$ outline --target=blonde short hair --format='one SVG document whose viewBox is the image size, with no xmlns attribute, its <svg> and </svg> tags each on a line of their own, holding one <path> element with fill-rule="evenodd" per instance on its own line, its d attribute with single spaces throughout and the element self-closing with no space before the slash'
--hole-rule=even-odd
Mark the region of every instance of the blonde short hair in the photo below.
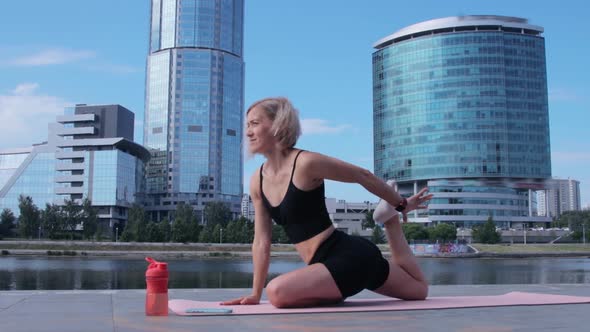
<svg viewBox="0 0 590 332">
<path fill-rule="evenodd" d="M 258 107 L 264 110 L 266 115 L 273 121 L 271 131 L 274 136 L 278 137 L 279 142 L 284 148 L 293 148 L 301 134 L 301 129 L 298 111 L 286 97 L 270 97 L 255 102 L 247 109 L 247 114 L 254 108 Z"/>
</svg>

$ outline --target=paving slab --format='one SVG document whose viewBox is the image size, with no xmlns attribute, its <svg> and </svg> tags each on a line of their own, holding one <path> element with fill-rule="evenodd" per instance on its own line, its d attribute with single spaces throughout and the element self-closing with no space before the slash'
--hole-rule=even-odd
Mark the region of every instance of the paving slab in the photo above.
<svg viewBox="0 0 590 332">
<path fill-rule="evenodd" d="M 289 314 L 278 315 L 183 317 L 172 315 L 165 317 L 146 317 L 144 312 L 145 290 L 91 290 L 83 291 L 0 291 L 0 331 L 114 331 L 118 332 L 137 331 L 288 331 L 298 332 L 307 331 L 511 331 L 581 331 L 587 323 L 590 304 L 494 307 L 404 311 L 339 313 Z M 431 286 L 429 296 L 498 295 L 513 291 L 568 295 L 590 296 L 590 287 L 586 284 L 545 284 L 541 285 L 481 285 Z M 210 301 L 219 301 L 247 294 L 249 289 L 170 289 L 170 298 Z M 365 290 L 353 298 L 377 298 L 381 296 Z"/>
</svg>

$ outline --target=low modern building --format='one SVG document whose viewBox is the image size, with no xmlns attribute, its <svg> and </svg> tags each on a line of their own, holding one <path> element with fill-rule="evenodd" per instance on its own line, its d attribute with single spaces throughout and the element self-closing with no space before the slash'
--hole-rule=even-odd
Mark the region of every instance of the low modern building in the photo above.
<svg viewBox="0 0 590 332">
<path fill-rule="evenodd" d="M 340 200 L 333 198 L 326 198 L 326 206 L 334 227 L 348 234 L 355 234 L 366 237 L 371 236 L 373 229 L 364 229 L 362 225 L 365 220 L 367 212 L 375 210 L 377 203 L 372 203 L 367 201 L 363 202 L 348 202 L 344 200 Z"/>
<path fill-rule="evenodd" d="M 580 187 L 579 189 L 580 182 L 573 179 L 558 179 L 554 178 L 546 182 L 547 189 L 538 192 L 538 211 L 539 215 L 554 218 L 558 218 L 564 211 L 577 211 L 581 210 Z"/>
<path fill-rule="evenodd" d="M 64 115 L 57 117 L 57 122 L 49 125 L 48 141 L 36 144 L 29 148 L 4 150 L 0 151 L 0 209 L 10 208 L 17 217 L 19 215 L 18 198 L 21 194 L 29 196 L 40 209 L 44 209 L 46 204 L 63 205 L 66 200 L 72 200 L 78 203 L 87 197 L 97 209 L 101 227 L 111 229 L 122 226 L 127 218 L 127 210 L 132 204 L 141 202 L 141 195 L 144 191 L 144 166 L 150 157 L 149 151 L 133 141 L 134 127 L 134 113 L 119 105 L 78 105 L 66 108 Z"/>
</svg>

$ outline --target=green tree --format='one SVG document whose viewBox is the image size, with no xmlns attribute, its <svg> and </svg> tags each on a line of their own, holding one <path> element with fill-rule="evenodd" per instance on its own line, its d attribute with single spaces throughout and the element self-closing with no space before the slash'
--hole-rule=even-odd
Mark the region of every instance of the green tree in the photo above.
<svg viewBox="0 0 590 332">
<path fill-rule="evenodd" d="M 422 224 L 416 223 L 402 223 L 402 229 L 407 240 L 410 241 L 425 240 L 429 238 L 429 234 L 426 228 Z"/>
<path fill-rule="evenodd" d="M 205 226 L 201 231 L 199 235 L 199 242 L 204 243 L 211 243 L 215 242 L 215 237 L 213 231 L 214 225 L 205 225 Z"/>
<path fill-rule="evenodd" d="M 41 211 L 41 218 L 42 228 L 44 232 L 45 236 L 51 239 L 57 239 L 64 235 L 64 225 L 65 219 L 61 207 L 57 205 L 53 204 L 46 204 L 45 209 Z"/>
<path fill-rule="evenodd" d="M 362 223 L 362 229 L 371 229 L 375 227 L 375 222 L 373 218 L 373 211 L 371 210 L 369 210 L 365 212 L 365 217 Z"/>
<path fill-rule="evenodd" d="M 456 239 L 456 228 L 452 224 L 444 223 L 440 223 L 435 226 L 428 229 L 429 233 L 429 237 L 432 241 L 439 240 L 444 243 L 452 241 Z"/>
<path fill-rule="evenodd" d="M 143 208 L 138 204 L 133 204 L 128 211 L 128 218 L 125 227 L 121 236 L 121 241 L 129 242 L 132 241 L 143 242 L 147 241 L 148 236 L 147 231 L 147 222 L 145 216 L 145 212 Z"/>
<path fill-rule="evenodd" d="M 174 219 L 172 223 L 172 242 L 181 242 L 186 243 L 191 241 L 195 241 L 199 239 L 199 229 L 194 213 L 192 206 L 188 204 L 178 204 L 176 210 Z"/>
<path fill-rule="evenodd" d="M 220 223 L 214 225 L 211 233 L 212 239 L 211 243 L 225 243 L 222 228 Z"/>
<path fill-rule="evenodd" d="M 20 215 L 18 219 L 19 229 L 19 236 L 26 238 L 30 238 L 37 234 L 40 224 L 40 212 L 30 196 L 26 196 L 21 194 L 18 199 L 18 204 L 20 212 Z"/>
<path fill-rule="evenodd" d="M 224 230 L 224 238 L 225 242 L 230 243 L 240 243 L 242 239 L 241 238 L 242 227 L 240 221 L 236 220 L 229 222 Z"/>
<path fill-rule="evenodd" d="M 567 227 L 573 232 L 572 237 L 574 240 L 583 241 L 583 235 L 587 236 L 586 237 L 586 243 L 590 242 L 590 210 L 586 210 L 582 211 L 567 211 L 562 214 L 556 222 L 559 227 Z"/>
<path fill-rule="evenodd" d="M 64 219 L 64 229 L 70 233 L 70 239 L 74 240 L 74 234 L 77 226 L 82 220 L 82 207 L 73 200 L 65 200 L 65 204 L 62 208 Z"/>
<path fill-rule="evenodd" d="M 125 242 L 131 242 L 135 240 L 135 235 L 133 232 L 132 228 L 133 228 L 128 219 L 126 223 L 125 224 L 123 231 L 120 236 L 119 240 Z"/>
<path fill-rule="evenodd" d="M 16 218 L 13 213 L 9 208 L 4 208 L 1 213 L 0 216 L 0 238 L 4 236 L 9 237 L 13 236 L 13 230 L 16 226 L 15 224 Z"/>
<path fill-rule="evenodd" d="M 254 223 L 248 219 L 242 216 L 236 220 L 240 223 L 241 227 L 241 239 L 238 243 L 251 243 L 253 242 L 254 234 Z"/>
<path fill-rule="evenodd" d="M 384 232 L 380 226 L 375 226 L 373 229 L 372 235 L 371 237 L 371 241 L 376 244 L 381 244 L 386 242 L 386 237 Z"/>
<path fill-rule="evenodd" d="M 84 198 L 82 205 L 83 236 L 87 239 L 91 239 L 97 235 L 98 225 L 98 213 L 95 207 L 93 207 L 91 202 L 88 198 Z"/>
<path fill-rule="evenodd" d="M 224 228 L 225 228 L 227 224 L 232 218 L 232 214 L 230 210 L 225 203 L 221 202 L 208 202 L 205 206 L 204 211 L 204 215 L 207 225 L 212 224 L 212 225 L 219 224 Z"/>
<path fill-rule="evenodd" d="M 500 232 L 496 231 L 496 226 L 494 222 L 492 217 L 490 216 L 486 222 L 482 225 L 478 225 L 472 228 L 472 235 L 474 242 L 479 243 L 490 244 L 494 244 L 500 242 L 501 238 Z"/>
<path fill-rule="evenodd" d="M 161 228 L 159 227 L 159 223 L 158 223 L 151 221 L 147 223 L 146 230 L 147 237 L 146 241 L 151 242 L 164 242 L 164 235 Z"/>
<path fill-rule="evenodd" d="M 283 227 L 277 224 L 273 223 L 272 228 L 271 242 L 274 243 L 288 243 L 289 241 L 288 237 Z"/>
<path fill-rule="evenodd" d="M 158 223 L 158 226 L 162 235 L 162 242 L 170 242 L 171 238 L 171 228 L 170 223 L 166 218 Z"/>
<path fill-rule="evenodd" d="M 253 225 L 247 218 L 243 217 L 243 216 L 239 218 L 230 222 L 224 230 L 224 241 L 230 243 L 251 243 L 253 239 Z"/>
</svg>

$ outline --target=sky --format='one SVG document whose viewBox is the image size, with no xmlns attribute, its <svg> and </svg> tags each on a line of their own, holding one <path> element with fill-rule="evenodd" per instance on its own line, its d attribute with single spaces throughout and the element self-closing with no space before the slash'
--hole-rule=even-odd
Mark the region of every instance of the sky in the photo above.
<svg viewBox="0 0 590 332">
<path fill-rule="evenodd" d="M 552 165 L 552 176 L 562 178 L 571 178 L 580 181 L 582 206 L 590 207 L 590 143 L 587 127 L 590 122 L 590 74 L 588 58 L 590 51 L 590 27 L 585 23 L 590 7 L 584 0 L 543 1 L 521 0 L 517 1 L 433 0 L 398 1 L 390 0 L 246 0 L 244 36 L 245 84 L 245 106 L 261 98 L 272 96 L 288 96 L 300 112 L 304 133 L 299 142 L 298 147 L 330 155 L 373 171 L 372 76 L 371 56 L 374 42 L 409 25 L 436 18 L 463 15 L 503 15 L 527 18 L 529 23 L 545 28 Z M 135 140 L 141 144 L 145 90 L 145 67 L 148 50 L 149 24 L 149 0 L 29 0 L 25 1 L 3 1 L 0 13 L 0 90 L 0 149 L 23 147 L 46 140 L 48 124 L 68 106 L 76 104 L 120 104 L 136 113 Z M 377 201 L 377 197 L 367 192 L 360 185 L 329 182 L 325 196 L 351 201 Z M 250 175 L 264 160 L 260 157 L 245 159 L 244 169 L 245 193 Z"/>
</svg>

